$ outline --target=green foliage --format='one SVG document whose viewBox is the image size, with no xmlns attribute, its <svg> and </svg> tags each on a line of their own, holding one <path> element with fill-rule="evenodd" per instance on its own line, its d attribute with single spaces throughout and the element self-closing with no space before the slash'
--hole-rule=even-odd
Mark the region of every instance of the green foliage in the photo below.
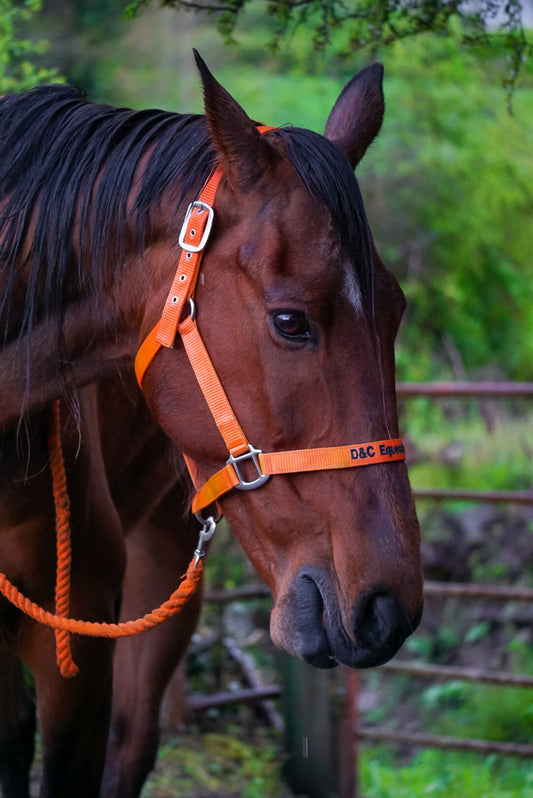
<svg viewBox="0 0 533 798">
<path fill-rule="evenodd" d="M 515 114 L 509 115 L 501 101 L 501 94 L 484 62 L 464 52 L 453 38 L 429 38 L 395 46 L 386 61 L 388 114 L 384 131 L 361 170 L 362 182 L 367 189 L 373 226 L 386 260 L 400 278 L 410 304 L 398 359 L 401 378 L 435 378 L 448 360 L 445 339 L 453 341 L 467 373 L 493 362 L 511 377 L 529 379 L 533 354 L 533 266 L 530 255 L 532 241 L 530 220 L 533 207 L 533 164 L 530 155 L 533 144 L 533 94 L 527 85 L 515 94 Z"/>
<path fill-rule="evenodd" d="M 359 0 L 271 0 L 256 5 L 247 0 L 159 0 L 159 6 L 198 11 L 215 15 L 218 29 L 227 43 L 232 43 L 237 25 L 250 8 L 261 8 L 261 27 L 268 23 L 271 29 L 269 41 L 271 49 L 277 49 L 283 41 L 297 29 L 301 29 L 314 48 L 320 50 L 337 45 L 337 33 L 343 30 L 345 45 L 351 52 L 370 51 L 429 32 L 447 36 L 450 22 L 458 28 L 462 45 L 467 47 L 486 46 L 488 42 L 487 32 L 497 21 L 500 38 L 508 56 L 509 67 L 504 80 L 510 89 L 514 88 L 523 61 L 532 48 L 522 25 L 522 5 L 520 0 L 480 0 L 474 4 L 466 4 L 444 0 Z M 131 0 L 126 12 L 132 17 L 144 7 L 151 5 L 152 0 Z"/>
<path fill-rule="evenodd" d="M 448 419 L 442 408 L 434 403 L 431 414 L 419 409 L 422 400 L 414 400 L 406 410 L 402 425 L 418 446 L 420 460 L 410 465 L 410 474 L 413 484 L 421 488 L 437 487 L 442 488 L 460 487 L 467 490 L 529 490 L 533 482 L 533 465 L 529 441 L 533 440 L 533 419 L 530 415 L 513 418 L 503 414 L 489 435 L 477 407 Z M 457 457 L 450 462 L 443 460 L 442 454 L 452 443 L 458 447 Z"/>
<path fill-rule="evenodd" d="M 524 688 L 498 688 L 477 684 L 473 684 L 455 696 L 456 706 L 443 703 L 443 696 L 440 697 L 439 711 L 435 713 L 435 705 L 427 708 L 427 725 L 428 731 L 451 735 L 519 743 L 529 743 L 533 741 L 533 709 L 530 691 Z"/>
<path fill-rule="evenodd" d="M 533 764 L 529 761 L 476 753 L 430 749 L 407 755 L 405 749 L 382 745 L 371 748 L 363 747 L 359 755 L 361 793 L 372 798 L 424 798 L 428 796 L 443 798 L 519 798 L 533 793 Z M 533 709 L 530 689 L 459 681 L 438 682 L 428 685 L 412 679 L 402 683 L 401 692 L 394 682 L 385 691 L 381 682 L 382 697 L 380 703 L 388 704 L 387 717 L 377 722 L 391 724 L 402 701 L 410 700 L 412 708 L 406 712 L 412 724 L 415 708 L 419 725 L 426 733 L 459 737 L 529 744 L 533 741 Z M 531 674 L 533 659 L 529 639 L 514 637 L 507 648 L 513 656 L 512 671 Z M 484 638 L 489 628 L 481 622 L 473 632 L 465 636 L 465 642 L 473 643 Z M 386 680 L 386 675 L 376 672 L 373 683 L 366 677 L 373 689 L 380 691 L 379 677 Z M 366 713 L 365 722 L 375 722 L 370 713 Z"/>
<path fill-rule="evenodd" d="M 406 649 L 416 655 L 418 659 L 434 663 L 441 663 L 446 664 L 449 660 L 450 656 L 460 643 L 459 638 L 456 631 L 450 626 L 443 625 L 430 635 L 425 635 L 421 633 L 408 638 L 404 644 Z"/>
<path fill-rule="evenodd" d="M 421 698 L 421 707 L 424 718 L 424 726 L 428 732 L 447 735 L 519 743 L 531 743 L 533 739 L 533 706 L 531 702 L 531 691 L 527 688 L 523 688 L 451 681 L 430 686 L 423 691 Z M 516 657 L 515 667 L 521 672 L 530 674 L 533 664 L 533 656 L 530 650 L 524 648 L 514 652 Z"/>
<path fill-rule="evenodd" d="M 422 692 L 421 701 L 421 706 L 431 715 L 437 711 L 441 711 L 444 709 L 455 709 L 460 706 L 464 701 L 464 697 L 469 689 L 468 683 L 457 681 L 450 681 L 433 685 Z"/>
<path fill-rule="evenodd" d="M 391 751 L 382 747 L 364 749 L 360 755 L 361 793 L 371 798 L 481 798 L 520 798 L 533 793 L 533 767 L 530 762 L 506 761 L 494 756 L 481 757 L 473 754 L 427 749 L 421 752 L 408 764 L 399 766 L 395 763 Z"/>
<path fill-rule="evenodd" d="M 0 0 L 0 94 L 28 89 L 40 83 L 59 79 L 56 70 L 35 66 L 35 60 L 48 50 L 49 44 L 43 39 L 33 40 L 29 37 L 24 37 L 24 29 L 35 14 L 42 10 L 42 0 L 23 0 L 19 3 L 14 0 Z"/>
<path fill-rule="evenodd" d="M 35 20 L 35 35 L 46 36 L 53 30 L 52 42 L 54 62 L 69 83 L 80 88 L 89 94 L 100 95 L 105 83 L 99 69 L 100 62 L 105 59 L 108 53 L 113 53 L 120 36 L 129 23 L 124 18 L 125 0 L 77 0 L 73 3 L 68 0 L 43 0 L 43 11 Z"/>
</svg>

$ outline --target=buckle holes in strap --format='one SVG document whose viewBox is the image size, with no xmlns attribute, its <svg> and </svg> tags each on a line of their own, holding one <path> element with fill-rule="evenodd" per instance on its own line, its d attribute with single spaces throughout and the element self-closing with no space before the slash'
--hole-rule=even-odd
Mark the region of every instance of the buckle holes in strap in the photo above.
<svg viewBox="0 0 533 798">
<path fill-rule="evenodd" d="M 185 274 L 181 274 L 179 277 L 179 281 L 183 283 L 184 282 L 186 281 L 187 277 Z"/>
</svg>

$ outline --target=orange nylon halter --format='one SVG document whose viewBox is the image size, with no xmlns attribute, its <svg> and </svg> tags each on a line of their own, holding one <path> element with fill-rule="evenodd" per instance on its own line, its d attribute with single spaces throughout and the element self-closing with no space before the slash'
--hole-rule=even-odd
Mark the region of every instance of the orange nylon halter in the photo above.
<svg viewBox="0 0 533 798">
<path fill-rule="evenodd" d="M 195 464 L 185 458 L 197 491 L 191 509 L 197 514 L 234 488 L 249 490 L 261 487 L 272 475 L 309 471 L 347 468 L 396 461 L 405 459 L 405 449 L 401 438 L 331 447 L 264 453 L 249 443 L 233 411 L 206 349 L 195 319 L 194 293 L 202 258 L 210 234 L 214 213 L 213 204 L 223 171 L 217 167 L 208 178 L 197 199 L 189 206 L 179 238 L 182 250 L 175 276 L 163 310 L 161 318 L 140 347 L 135 362 L 135 372 L 141 389 L 145 372 L 161 347 L 173 348 L 177 333 L 181 336 L 187 355 L 214 420 L 230 453 L 226 465 L 201 486 L 197 484 Z M 244 477 L 243 464 L 248 460 L 255 469 L 256 476 L 248 482 Z M 191 313 L 181 322 L 183 308 L 190 301 Z M 274 128 L 258 127 L 259 132 L 266 133 Z"/>
</svg>

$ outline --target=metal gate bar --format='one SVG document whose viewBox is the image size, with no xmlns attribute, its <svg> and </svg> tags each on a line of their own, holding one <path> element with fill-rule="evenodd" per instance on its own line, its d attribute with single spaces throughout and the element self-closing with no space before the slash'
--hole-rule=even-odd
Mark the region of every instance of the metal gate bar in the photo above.
<svg viewBox="0 0 533 798">
<path fill-rule="evenodd" d="M 505 686 L 533 688 L 533 677 L 525 675 L 499 671 L 489 671 L 478 668 L 467 668 L 426 664 L 422 665 L 408 662 L 404 663 L 392 661 L 384 665 L 379 669 L 388 672 L 426 678 L 441 678 L 447 680 L 453 679 L 461 681 L 470 681 Z"/>
<path fill-rule="evenodd" d="M 431 747 L 443 749 L 455 749 L 488 754 L 496 754 L 526 758 L 533 758 L 533 745 L 527 744 L 510 743 L 469 738 L 463 738 L 440 735 L 386 731 L 358 725 L 355 730 L 356 738 L 378 742 L 399 742 L 418 747 Z"/>
<path fill-rule="evenodd" d="M 505 503 L 525 505 L 533 503 L 533 491 L 485 491 L 458 489 L 413 488 L 412 492 L 416 499 L 449 500 L 460 500 L 469 501 L 477 503 Z"/>
<path fill-rule="evenodd" d="M 533 602 L 533 588 L 510 587 L 497 585 L 490 585 L 479 583 L 447 583 L 432 581 L 426 581 L 424 585 L 424 594 L 426 597 L 433 596 L 437 596 L 449 598 L 454 597 L 472 599 L 486 599 L 502 601 Z"/>
<path fill-rule="evenodd" d="M 453 381 L 451 382 L 416 383 L 397 383 L 396 392 L 399 397 L 417 397 L 422 396 L 438 398 L 445 397 L 458 397 L 485 398 L 489 397 L 500 398 L 533 398 L 533 383 L 503 382 L 485 382 Z"/>
</svg>

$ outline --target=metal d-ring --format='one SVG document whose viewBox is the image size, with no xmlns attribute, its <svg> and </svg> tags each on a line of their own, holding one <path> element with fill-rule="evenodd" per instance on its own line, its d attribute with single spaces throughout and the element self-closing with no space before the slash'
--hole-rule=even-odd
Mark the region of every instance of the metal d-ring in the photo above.
<svg viewBox="0 0 533 798">
<path fill-rule="evenodd" d="M 263 452 L 250 444 L 248 444 L 248 451 L 237 456 L 231 455 L 227 461 L 226 465 L 232 465 L 239 481 L 235 486 L 238 489 L 247 491 L 257 489 L 267 482 L 270 478 L 271 474 L 264 474 L 261 469 L 259 457 Z M 241 467 L 242 463 L 249 460 L 253 465 L 257 473 L 257 477 L 249 481 L 245 480 Z"/>
</svg>

